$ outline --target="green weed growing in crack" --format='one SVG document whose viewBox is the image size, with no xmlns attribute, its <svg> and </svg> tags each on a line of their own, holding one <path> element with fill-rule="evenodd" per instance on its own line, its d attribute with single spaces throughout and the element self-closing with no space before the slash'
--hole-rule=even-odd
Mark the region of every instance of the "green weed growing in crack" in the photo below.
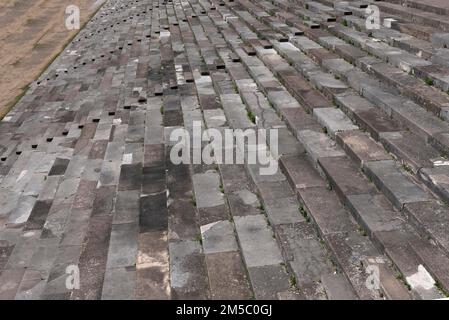
<svg viewBox="0 0 449 320">
<path fill-rule="evenodd" d="M 238 87 L 235 82 L 232 82 L 232 87 L 235 93 L 236 93 L 240 92 L 238 91 Z"/>
<path fill-rule="evenodd" d="M 340 269 L 339 271 L 338 263 L 333 259 L 335 258 L 329 257 L 329 260 L 332 265 L 332 269 L 333 273 L 338 274 L 340 274 Z"/>
<path fill-rule="evenodd" d="M 219 187 L 220 192 L 223 193 L 224 193 L 224 188 L 222 184 L 220 184 Z"/>
<path fill-rule="evenodd" d="M 310 218 L 307 213 L 307 212 L 303 206 L 304 205 L 300 205 L 300 207 L 298 209 L 302 216 L 305 218 L 306 222 L 310 223 Z"/>
<path fill-rule="evenodd" d="M 397 272 L 395 275 L 395 278 L 400 281 L 406 286 L 409 291 L 411 291 L 411 287 L 405 279 L 403 275 L 401 273 Z"/>
<path fill-rule="evenodd" d="M 360 226 L 358 230 L 361 235 L 365 237 L 367 236 L 367 233 L 365 229 L 361 227 Z"/>
<path fill-rule="evenodd" d="M 435 282 L 435 286 L 440 292 L 440 293 L 446 297 L 449 297 L 449 292 L 445 290 L 441 283 L 437 281 Z"/>
<path fill-rule="evenodd" d="M 260 204 L 257 206 L 257 210 L 258 209 L 264 214 L 266 214 L 266 210 L 264 206 L 260 201 L 259 199 Z"/>
<path fill-rule="evenodd" d="M 348 26 L 348 23 L 346 19 L 343 19 L 342 21 L 342 25 L 346 27 Z"/>
<path fill-rule="evenodd" d="M 263 214 L 267 214 L 264 212 L 266 211 L 264 206 L 263 203 L 262 198 L 259 192 L 256 192 L 256 194 L 258 201 L 259 205 L 258 203 L 257 209 L 259 209 Z"/>
<path fill-rule="evenodd" d="M 196 206 L 197 205 L 196 200 L 194 195 L 192 195 L 190 201 L 193 206 Z"/>
<path fill-rule="evenodd" d="M 401 167 L 402 167 L 403 170 L 407 172 L 412 174 L 413 172 L 412 168 L 407 164 L 403 163 Z"/>
<path fill-rule="evenodd" d="M 253 112 L 248 110 L 247 112 L 247 116 L 249 120 L 253 123 L 257 122 L 256 121 L 256 120 L 255 116 Z"/>
<path fill-rule="evenodd" d="M 406 281 L 404 281 L 404 285 L 406 286 L 409 291 L 413 290 L 412 289 L 410 284 Z"/>
<path fill-rule="evenodd" d="M 202 235 L 199 233 L 195 235 L 195 239 L 193 240 L 198 241 L 202 246 L 203 239 Z"/>
<path fill-rule="evenodd" d="M 425 80 L 424 80 L 427 85 L 432 86 L 434 85 L 434 80 L 430 77 L 426 77 Z"/>
<path fill-rule="evenodd" d="M 160 114 L 163 115 L 164 114 L 164 110 L 162 105 L 160 108 Z"/>
<path fill-rule="evenodd" d="M 291 287 L 295 287 L 297 283 L 296 278 L 294 275 L 290 275 L 289 280 L 289 282 Z"/>
</svg>

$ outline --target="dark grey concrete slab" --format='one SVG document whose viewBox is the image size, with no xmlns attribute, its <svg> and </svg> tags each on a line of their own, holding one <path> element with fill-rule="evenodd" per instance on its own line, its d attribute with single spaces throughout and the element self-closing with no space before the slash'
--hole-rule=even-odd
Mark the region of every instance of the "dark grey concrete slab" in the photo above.
<svg viewBox="0 0 449 320">
<path fill-rule="evenodd" d="M 341 132 L 337 133 L 336 138 L 337 142 L 339 143 L 352 159 L 356 161 L 361 168 L 366 161 L 388 160 L 392 158 L 387 153 L 382 147 L 369 137 L 369 135 L 358 130 L 353 130 L 346 132 Z"/>
<path fill-rule="evenodd" d="M 393 202 L 396 207 L 401 209 L 405 203 L 410 203 L 430 200 L 432 197 L 403 173 L 402 173 L 393 160 L 381 161 L 369 162 L 365 164 L 364 169 L 366 174 L 387 197 L 391 201 Z"/>
<path fill-rule="evenodd" d="M 237 252 L 219 252 L 221 253 L 206 254 L 206 263 L 208 270 L 211 294 L 211 299 L 229 299 L 244 300 L 253 298 L 253 296 L 247 273 L 243 265 L 243 262 L 240 256 Z"/>
<path fill-rule="evenodd" d="M 423 202 L 411 203 L 405 205 L 404 209 L 408 217 L 421 232 L 429 236 L 437 242 L 444 250 L 448 251 L 449 247 L 449 241 L 447 232 L 446 232 L 449 221 L 448 214 L 447 215 L 448 210 L 447 206 L 437 201 L 427 201 Z"/>
<path fill-rule="evenodd" d="M 346 203 L 348 196 L 359 194 L 371 194 L 375 193 L 375 188 L 373 184 L 368 181 L 360 171 L 358 167 L 346 157 L 335 157 L 331 158 L 323 158 L 319 159 L 319 164 L 330 183 L 333 189 L 344 203 Z"/>
<path fill-rule="evenodd" d="M 235 217 L 234 220 L 239 241 L 242 249 L 242 253 L 247 267 L 255 267 L 273 265 L 279 265 L 283 260 L 278 246 L 272 235 L 272 231 L 270 229 L 264 216 L 262 215 L 250 215 L 252 216 Z M 259 252 L 264 252 L 264 254 L 260 256 Z"/>
<path fill-rule="evenodd" d="M 280 293 L 290 289 L 289 277 L 284 268 L 280 265 L 271 265 L 267 266 L 252 267 L 248 269 L 250 279 L 253 287 L 255 298 L 261 300 L 265 299 L 272 300 L 277 299 L 277 295 Z"/>
<path fill-rule="evenodd" d="M 298 192 L 305 214 L 316 223 L 320 231 L 323 235 L 339 232 L 346 232 L 354 229 L 354 225 L 351 217 L 341 204 L 337 196 L 333 192 L 321 187 L 316 187 L 312 188 L 302 189 Z"/>
</svg>

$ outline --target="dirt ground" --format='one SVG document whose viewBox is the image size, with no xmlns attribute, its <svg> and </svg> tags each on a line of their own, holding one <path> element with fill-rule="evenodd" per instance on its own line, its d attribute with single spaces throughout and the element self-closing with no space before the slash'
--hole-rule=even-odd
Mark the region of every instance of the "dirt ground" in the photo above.
<svg viewBox="0 0 449 320">
<path fill-rule="evenodd" d="M 45 68 L 64 47 L 71 38 L 76 34 L 79 30 L 68 30 L 65 25 L 66 16 L 65 11 L 67 6 L 76 5 L 80 8 L 81 26 L 85 23 L 105 0 L 0 0 L 0 119 L 8 112 L 26 91 L 28 84 L 36 79 Z"/>
</svg>

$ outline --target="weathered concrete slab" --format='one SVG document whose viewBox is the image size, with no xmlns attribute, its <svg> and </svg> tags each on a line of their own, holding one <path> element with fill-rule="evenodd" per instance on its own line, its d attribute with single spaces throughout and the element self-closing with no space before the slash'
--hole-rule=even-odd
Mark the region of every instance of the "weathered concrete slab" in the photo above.
<svg viewBox="0 0 449 320">
<path fill-rule="evenodd" d="M 403 218 L 398 213 L 394 211 L 392 207 L 384 196 L 378 195 L 361 194 L 359 195 L 352 195 L 348 197 L 348 205 L 359 224 L 364 227 L 364 230 L 373 237 L 375 232 L 382 231 L 390 231 L 402 229 L 404 226 Z"/>
<path fill-rule="evenodd" d="M 289 277 L 286 272 L 283 266 L 276 264 L 278 265 L 272 265 L 253 267 L 248 268 L 249 276 L 253 285 L 254 294 L 256 299 L 262 300 L 263 299 L 267 299 L 272 300 L 277 299 L 277 295 L 280 293 L 290 289 Z"/>
<path fill-rule="evenodd" d="M 195 192 L 196 203 L 199 208 L 211 207 L 219 205 L 224 204 L 224 200 L 223 195 L 219 190 L 220 180 L 218 172 L 211 170 L 201 174 L 194 174 L 192 178 Z"/>
<path fill-rule="evenodd" d="M 136 272 L 134 267 L 121 267 L 117 268 L 111 268 L 106 270 L 104 283 L 102 293 L 102 300 L 132 300 L 134 297 L 136 278 Z"/>
<path fill-rule="evenodd" d="M 326 157 L 335 157 L 344 156 L 344 151 L 333 141 L 323 133 L 320 133 L 309 130 L 298 131 L 298 138 L 305 148 L 308 154 L 315 163 L 317 162 L 319 158 Z"/>
<path fill-rule="evenodd" d="M 223 221 L 219 221 L 215 222 L 205 225 L 201 226 L 201 233 L 204 251 L 205 254 L 210 254 L 214 253 L 236 251 L 238 250 L 237 243 L 235 239 L 234 231 L 231 223 L 227 220 Z"/>
<path fill-rule="evenodd" d="M 252 216 L 236 217 L 234 219 L 238 238 L 241 245 L 245 262 L 248 268 L 275 265 L 279 265 L 282 261 L 281 253 L 277 244 L 273 238 L 272 233 L 263 215 L 250 215 Z M 259 252 L 264 252 L 264 254 L 260 256 Z"/>
<path fill-rule="evenodd" d="M 287 198 L 276 199 L 265 204 L 265 209 L 268 219 L 272 225 L 288 224 L 302 222 L 306 219 L 300 214 L 296 197 L 289 197 Z"/>
<path fill-rule="evenodd" d="M 316 187 L 312 188 L 308 188 L 299 190 L 299 195 L 301 202 L 303 205 L 303 211 L 306 216 L 312 219 L 317 225 L 322 234 L 326 235 L 331 233 L 342 232 L 353 230 L 354 226 L 351 218 L 349 214 L 340 203 L 338 197 L 332 192 L 322 187 Z"/>
<path fill-rule="evenodd" d="M 192 240 L 192 241 L 173 242 L 169 243 L 170 263 L 170 282 L 173 298 L 178 299 L 182 298 L 189 299 L 206 299 L 209 295 L 209 286 L 207 277 L 205 276 L 207 273 L 203 254 L 200 243 Z"/>
<path fill-rule="evenodd" d="M 441 294 L 435 286 L 435 281 L 429 273 L 428 269 L 422 264 L 422 260 L 418 256 L 413 248 L 412 242 L 418 240 L 412 235 L 406 233 L 406 232 L 391 231 L 387 232 L 379 232 L 377 235 L 385 247 L 385 249 L 389 257 L 394 261 L 395 265 L 400 271 L 409 285 L 412 292 L 422 299 L 432 299 L 441 298 Z"/>
<path fill-rule="evenodd" d="M 298 286 L 305 293 L 306 297 L 313 299 L 322 299 L 324 294 L 321 290 L 319 282 L 324 274 L 333 274 L 333 268 L 327 252 L 317 236 L 315 231 L 311 225 L 305 222 L 293 224 L 287 224 L 279 226 L 279 236 L 284 257 L 285 257 L 294 272 Z"/>
<path fill-rule="evenodd" d="M 326 185 L 324 179 L 319 175 L 305 155 L 300 156 L 285 156 L 281 157 L 280 163 L 282 170 L 285 174 L 290 183 L 291 186 L 296 189 L 299 189 L 311 187 L 325 187 Z"/>
<path fill-rule="evenodd" d="M 222 109 L 213 109 L 209 110 L 204 110 L 204 115 L 206 123 L 208 127 L 208 128 L 212 128 L 224 126 L 226 123 L 226 118 L 224 113 Z"/>
<path fill-rule="evenodd" d="M 339 109 L 335 108 L 318 108 L 313 110 L 313 115 L 317 120 L 327 131 L 334 139 L 337 132 L 346 131 L 356 130 L 358 128 L 352 124 L 351 120 Z"/>
<path fill-rule="evenodd" d="M 381 133 L 380 140 L 384 145 L 388 151 L 392 153 L 406 163 L 415 173 L 422 168 L 433 167 L 433 159 L 440 157 L 440 152 L 428 144 L 422 137 L 411 132 L 406 131 L 404 132 L 391 132 Z"/>
<path fill-rule="evenodd" d="M 411 181 L 405 174 L 400 171 L 393 160 L 386 160 L 382 161 L 368 162 L 364 165 L 364 170 L 368 176 L 396 207 L 401 209 L 405 203 L 410 203 L 430 200 L 431 196 L 420 187 Z"/>
<path fill-rule="evenodd" d="M 350 161 L 347 157 L 335 157 L 331 158 L 323 158 L 319 159 L 319 164 L 330 183 L 333 189 L 345 204 L 349 195 L 362 194 L 372 194 L 376 193 L 374 185 L 369 182 L 363 175 L 355 164 Z"/>
<path fill-rule="evenodd" d="M 330 300 L 356 300 L 357 296 L 356 294 L 344 276 L 340 274 L 325 274 L 321 277 L 321 281 L 325 289 L 327 298 Z"/>
<path fill-rule="evenodd" d="M 124 268 L 134 266 L 136 261 L 138 251 L 137 236 L 138 229 L 136 223 L 127 223 L 121 224 L 113 225 L 111 235 L 108 256 L 107 267 L 108 269 L 115 268 Z"/>
<path fill-rule="evenodd" d="M 361 168 L 365 162 L 370 161 L 385 160 L 389 160 L 392 158 L 388 154 L 382 147 L 369 137 L 369 135 L 358 130 L 354 130 L 346 132 L 341 132 L 337 133 L 336 138 L 337 142 L 339 143 L 352 159 L 356 161 Z"/>
<path fill-rule="evenodd" d="M 137 284 L 136 289 L 136 299 L 154 299 L 161 300 L 170 298 L 171 294 L 169 281 L 170 277 L 169 272 L 169 257 L 167 237 L 167 231 L 156 231 L 154 232 L 148 232 L 139 234 L 139 244 L 138 255 L 136 263 L 136 279 Z"/>
<path fill-rule="evenodd" d="M 326 239 L 331 249 L 334 253 L 336 261 L 338 262 L 357 295 L 361 299 L 379 299 L 379 293 L 374 290 L 369 289 L 366 284 L 367 275 L 362 265 L 363 259 L 367 256 L 377 256 L 378 252 L 374 247 L 367 237 L 362 236 L 358 231 L 353 231 L 346 233 L 336 233 L 327 235 Z"/>
<path fill-rule="evenodd" d="M 432 168 L 422 168 L 419 172 L 419 176 L 424 183 L 432 190 L 438 194 L 444 201 L 448 201 L 449 197 L 448 190 L 449 186 L 448 183 L 449 183 L 448 179 L 449 169 L 445 164 L 441 166 L 436 166 Z M 445 161 L 443 158 L 442 162 L 445 163 Z M 438 159 L 434 162 L 437 164 Z"/>
<path fill-rule="evenodd" d="M 447 214 L 448 210 L 447 206 L 437 201 L 424 201 L 426 202 L 421 202 L 406 204 L 404 207 L 406 213 L 409 218 L 421 233 L 428 235 L 438 243 L 444 250 L 449 251 L 449 242 L 448 235 L 446 231 L 449 223 L 449 219 Z"/>
<path fill-rule="evenodd" d="M 235 299 L 240 300 L 247 299 L 251 299 L 253 295 L 250 288 L 247 273 L 243 265 L 240 255 L 236 252 L 219 252 L 221 253 L 206 254 L 206 263 L 208 270 L 211 294 L 211 299 Z"/>
</svg>

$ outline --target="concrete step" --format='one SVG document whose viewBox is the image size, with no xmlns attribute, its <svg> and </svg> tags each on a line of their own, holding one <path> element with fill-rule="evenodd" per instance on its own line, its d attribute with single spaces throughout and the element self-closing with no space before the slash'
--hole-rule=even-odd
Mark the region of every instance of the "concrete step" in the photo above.
<svg viewBox="0 0 449 320">
<path fill-rule="evenodd" d="M 344 110 L 350 115 L 350 117 L 354 119 L 356 115 L 352 114 L 351 114 L 358 105 L 354 103 L 355 104 L 350 104 L 351 102 L 355 102 L 360 100 L 362 100 L 355 97 L 354 96 L 354 100 L 351 95 L 347 96 L 351 98 L 352 99 L 344 99 L 346 98 L 346 94 L 342 94 L 341 98 L 337 94 L 336 99 L 336 100 L 339 106 L 345 108 Z M 369 107 L 373 106 L 369 104 L 364 104 L 369 111 L 361 113 L 364 117 L 362 119 L 369 115 L 369 113 L 375 112 Z M 402 159 L 403 161 L 408 159 L 403 159 L 404 155 L 399 153 L 395 155 Z M 372 134 L 376 138 L 379 138 L 375 135 L 379 133 L 374 130 L 377 128 L 373 128 Z M 374 121 L 372 120 L 378 121 L 375 116 L 375 119 L 370 119 L 372 123 Z M 423 143 L 424 144 L 423 148 L 426 148 L 425 144 L 426 144 L 424 140 Z M 279 47 L 280 51 L 284 48 Z M 363 127 L 362 121 L 359 121 L 362 125 Z M 359 102 L 362 104 L 363 100 Z M 330 60 L 325 60 L 328 61 L 332 61 L 332 59 Z M 339 76 L 345 76 L 339 74 Z M 386 97 L 388 100 L 388 95 Z M 361 110 L 365 109 L 363 107 Z M 338 65 L 335 66 L 338 68 Z M 388 150 L 392 150 L 391 148 Z M 291 52 L 291 49 L 287 49 L 290 50 Z M 392 129 L 394 128 L 389 127 Z M 287 55 L 289 55 L 288 52 Z M 375 95 L 372 96 L 375 97 Z M 304 67 L 307 68 L 309 67 Z"/>
<path fill-rule="evenodd" d="M 404 204 L 430 200 L 432 196 L 426 192 L 423 188 L 414 183 L 403 173 L 401 171 L 392 160 L 385 160 L 366 163 L 363 169 L 367 176 L 372 180 L 379 190 L 381 190 L 395 206 L 396 208 L 401 209 L 403 208 Z"/>
<path fill-rule="evenodd" d="M 265 216 L 259 215 L 249 216 L 245 215 L 241 219 L 262 218 L 266 227 L 255 233 L 254 222 L 250 221 L 247 226 L 249 234 L 239 226 L 241 217 L 235 217 L 236 229 L 248 270 L 255 292 L 256 298 L 273 298 L 280 295 L 280 290 L 293 290 L 295 286 L 294 281 L 302 294 L 308 298 L 318 298 L 322 296 L 316 274 L 305 269 L 307 264 L 304 251 L 316 250 L 316 261 L 322 260 L 323 267 L 317 267 L 319 271 L 331 266 L 326 253 L 317 240 L 309 242 L 311 234 L 309 229 L 304 229 L 304 241 L 291 232 L 296 229 L 306 220 L 299 214 L 297 201 L 294 197 L 283 175 L 279 173 L 273 177 L 260 175 L 258 166 L 246 165 L 251 180 L 258 193 L 258 197 L 261 202 L 260 207 Z M 253 239 L 258 235 L 263 236 L 264 229 L 272 229 L 271 233 L 277 237 L 284 258 L 279 263 L 263 262 L 252 266 L 253 259 L 261 259 L 259 253 L 262 248 L 254 250 L 254 248 L 246 249 L 246 246 L 262 246 L 262 241 Z M 257 91 L 257 85 L 249 76 L 245 81 L 233 79 L 249 110 L 261 115 L 266 115 L 268 110 L 272 110 L 270 106 L 261 104 L 265 97 Z M 280 134 L 280 144 L 279 148 L 281 154 L 290 153 L 295 148 L 291 136 Z M 282 286 L 282 281 L 286 275 L 284 267 L 288 268 L 290 275 L 290 283 L 291 289 Z M 255 121 L 260 128 L 270 128 L 271 124 L 262 118 L 262 121 Z M 273 274 L 273 282 L 264 282 L 263 277 Z M 274 113 L 272 120 L 276 122 L 278 127 L 281 121 L 274 119 L 278 116 Z M 227 109 L 232 105 L 222 104 L 226 115 Z M 267 244 L 274 243 L 272 238 L 266 238 Z M 281 151 L 285 144 L 285 151 Z M 230 60 L 224 63 L 232 63 Z"/>
<path fill-rule="evenodd" d="M 403 17 L 408 20 L 413 20 L 420 24 L 428 25 L 445 31 L 449 28 L 448 23 L 444 22 L 444 17 L 434 13 L 428 12 L 422 12 L 420 9 L 404 7 L 400 5 L 387 3 L 379 3 L 379 8 L 383 11 L 389 13 L 395 14 L 399 16 Z"/>
<path fill-rule="evenodd" d="M 320 280 L 325 288 L 327 297 L 331 300 L 353 300 L 357 298 L 352 288 L 347 285 L 347 281 L 342 275 L 338 274 L 334 274 L 330 275 L 323 275 Z"/>
<path fill-rule="evenodd" d="M 306 147 L 306 149 L 307 149 L 307 148 Z"/>
<path fill-rule="evenodd" d="M 425 127 L 424 123 L 432 123 L 432 127 L 437 127 L 442 125 L 437 121 L 431 120 L 430 116 L 418 110 L 417 106 L 406 101 L 400 102 L 389 93 L 376 87 L 375 83 L 369 81 L 364 85 L 359 84 L 361 79 L 358 78 L 359 75 L 355 72 L 354 77 L 350 76 L 346 76 L 349 83 L 353 82 L 353 87 L 360 92 L 363 90 L 365 97 L 372 100 L 376 104 L 380 106 L 386 112 L 407 126 L 415 126 L 418 122 L 422 130 L 428 134 L 432 133 Z M 406 103 L 408 109 L 411 107 L 416 110 L 413 115 L 404 113 L 402 107 L 391 109 L 392 103 Z M 368 80 L 370 79 L 360 73 L 360 76 L 364 77 Z"/>
<path fill-rule="evenodd" d="M 380 59 L 376 60 L 371 56 L 366 55 L 364 58 L 360 54 L 357 58 L 357 64 L 382 80 L 401 91 L 401 93 L 418 103 L 423 103 L 425 107 L 431 110 L 444 107 L 447 102 L 447 86 L 440 81 L 434 81 L 431 79 L 442 79 L 447 73 L 446 67 L 438 63 L 432 63 L 410 54 L 399 48 L 392 48 L 389 44 L 381 42 L 377 39 L 368 36 L 361 32 L 356 31 L 340 25 L 329 26 L 325 26 L 330 33 L 359 48 Z M 335 51 L 336 49 L 325 45 L 328 43 L 321 41 L 329 41 L 327 36 L 323 40 L 318 39 L 319 43 L 324 44 L 326 48 Z M 436 90 L 428 90 L 428 83 L 436 84 L 438 89 L 442 90 L 443 92 Z M 365 57 L 370 63 L 364 62 Z M 429 93 L 434 91 L 433 96 Z"/>
<path fill-rule="evenodd" d="M 366 30 L 365 17 L 365 11 L 357 6 L 350 3 L 344 4 L 338 4 L 335 6 L 352 14 L 350 15 L 338 16 L 337 21 L 363 32 L 374 35 L 377 38 L 384 40 L 393 46 L 409 51 L 410 53 L 425 57 L 429 57 L 433 54 L 428 40 L 417 38 L 414 35 L 404 34 L 397 30 L 391 29 L 397 26 L 404 22 L 403 19 L 396 16 L 385 14 L 380 11 L 380 17 L 382 25 L 378 29 L 370 30 Z M 322 0 L 318 0 L 317 2 L 323 2 Z M 427 33 L 427 39 L 429 37 Z"/>
</svg>

